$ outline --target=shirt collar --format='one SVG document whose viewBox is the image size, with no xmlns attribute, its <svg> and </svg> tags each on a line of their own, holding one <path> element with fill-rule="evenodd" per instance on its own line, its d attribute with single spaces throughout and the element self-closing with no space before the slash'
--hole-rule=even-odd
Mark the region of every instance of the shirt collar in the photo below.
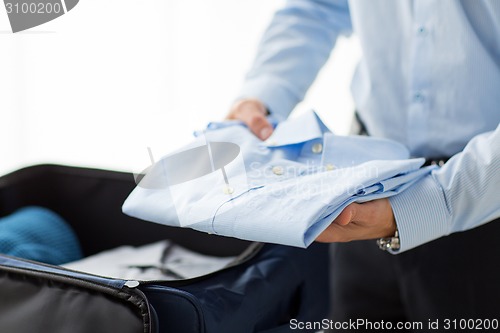
<svg viewBox="0 0 500 333">
<path fill-rule="evenodd" d="M 279 123 L 270 138 L 264 143 L 269 147 L 277 147 L 302 143 L 323 137 L 323 134 L 331 132 L 314 111 L 310 110 L 300 115 L 285 122 Z"/>
</svg>

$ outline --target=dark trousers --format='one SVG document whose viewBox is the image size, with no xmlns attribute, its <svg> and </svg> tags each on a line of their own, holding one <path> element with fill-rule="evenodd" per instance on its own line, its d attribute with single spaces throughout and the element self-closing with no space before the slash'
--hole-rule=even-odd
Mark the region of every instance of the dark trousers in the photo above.
<svg viewBox="0 0 500 333">
<path fill-rule="evenodd" d="M 479 330 L 459 329 L 460 319 L 475 319 L 479 320 L 490 319 L 500 320 L 500 218 L 478 228 L 444 237 L 398 255 L 392 255 L 378 249 L 374 240 L 336 244 L 332 244 L 331 283 L 331 319 L 335 322 L 363 319 L 373 321 L 410 322 L 417 321 L 423 323 L 423 330 L 399 330 L 407 332 L 466 332 Z M 427 324 L 439 320 L 439 330 L 429 330 Z M 451 329 L 445 331 L 446 318 L 452 329 L 456 318 L 457 330 Z"/>
</svg>

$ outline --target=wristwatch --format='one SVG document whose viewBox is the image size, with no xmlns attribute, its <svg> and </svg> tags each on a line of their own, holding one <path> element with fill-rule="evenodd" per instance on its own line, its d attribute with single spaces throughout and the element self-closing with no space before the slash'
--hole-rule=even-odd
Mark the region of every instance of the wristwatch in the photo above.
<svg viewBox="0 0 500 333">
<path fill-rule="evenodd" d="M 396 230 L 394 236 L 385 238 L 381 238 L 376 241 L 380 249 L 386 251 L 388 250 L 397 251 L 400 249 L 400 244 L 399 233 L 397 229 Z"/>
</svg>

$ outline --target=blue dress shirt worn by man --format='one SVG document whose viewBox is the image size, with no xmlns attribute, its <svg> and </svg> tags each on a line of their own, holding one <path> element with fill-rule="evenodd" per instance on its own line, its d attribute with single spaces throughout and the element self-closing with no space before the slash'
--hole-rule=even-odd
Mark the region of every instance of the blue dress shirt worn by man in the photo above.
<svg viewBox="0 0 500 333">
<path fill-rule="evenodd" d="M 333 290 L 333 319 L 340 320 L 357 317 L 395 320 L 402 319 L 461 318 L 460 315 L 481 319 L 486 315 L 500 313 L 500 273 L 494 264 L 500 254 L 500 199 L 500 0 L 351 0 L 288 0 L 284 8 L 277 12 L 262 40 L 255 62 L 245 81 L 239 101 L 234 105 L 229 117 L 247 122 L 254 132 L 262 138 L 270 136 L 271 128 L 263 116 L 266 108 L 277 121 L 284 120 L 304 95 L 328 57 L 339 35 L 357 34 L 361 44 L 362 56 L 352 82 L 352 93 L 361 119 L 370 135 L 394 139 L 408 147 L 412 155 L 430 159 L 448 157 L 449 161 L 403 193 L 391 198 L 390 202 L 399 231 L 402 254 L 392 258 L 374 247 L 372 241 L 337 244 L 334 251 Z"/>
</svg>

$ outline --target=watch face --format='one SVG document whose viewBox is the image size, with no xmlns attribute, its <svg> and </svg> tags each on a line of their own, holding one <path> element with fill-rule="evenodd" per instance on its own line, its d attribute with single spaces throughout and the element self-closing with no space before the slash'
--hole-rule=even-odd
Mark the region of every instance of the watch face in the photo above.
<svg viewBox="0 0 500 333">
<path fill-rule="evenodd" d="M 400 249 L 400 248 L 399 236 L 396 230 L 395 236 L 390 238 L 381 238 L 376 241 L 376 242 L 380 249 L 385 251 L 389 250 L 396 251 Z"/>
</svg>

